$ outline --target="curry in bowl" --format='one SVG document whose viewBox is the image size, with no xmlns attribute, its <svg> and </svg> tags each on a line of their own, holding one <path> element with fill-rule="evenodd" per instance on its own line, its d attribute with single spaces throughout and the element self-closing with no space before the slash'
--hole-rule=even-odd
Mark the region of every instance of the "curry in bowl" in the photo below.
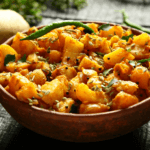
<svg viewBox="0 0 150 150">
<path fill-rule="evenodd" d="M 149 97 L 150 95 L 150 57 L 150 36 L 146 33 L 142 33 L 139 35 L 134 35 L 131 29 L 124 30 L 121 26 L 117 25 L 111 26 L 109 24 L 101 25 L 94 23 L 88 23 L 85 25 L 94 31 L 94 33 L 87 33 L 87 30 L 83 27 L 72 25 L 64 25 L 66 26 L 56 28 L 37 38 L 28 40 L 20 40 L 35 33 L 39 30 L 37 27 L 31 27 L 26 34 L 19 32 L 14 37 L 11 45 L 4 44 L 0 45 L 0 84 L 11 94 L 17 98 L 17 100 L 48 110 L 66 113 L 70 113 L 87 114 L 104 112 L 127 108 Z"/>
</svg>

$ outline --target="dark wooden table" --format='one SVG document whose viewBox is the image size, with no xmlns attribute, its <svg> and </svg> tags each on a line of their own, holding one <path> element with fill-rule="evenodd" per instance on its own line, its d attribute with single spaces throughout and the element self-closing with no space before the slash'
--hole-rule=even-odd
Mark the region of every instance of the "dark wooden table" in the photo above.
<svg viewBox="0 0 150 150">
<path fill-rule="evenodd" d="M 119 150 L 123 148 L 129 150 L 133 149 L 140 150 L 150 150 L 150 122 L 148 122 L 139 128 L 132 132 L 126 135 L 113 139 L 105 141 L 96 142 L 88 143 L 80 143 L 66 142 L 53 139 L 40 135 L 24 127 L 15 121 L 6 111 L 0 104 L 0 150 L 15 149 L 23 149 L 21 148 L 28 149 L 38 149 L 36 148 L 43 149 L 52 149 L 52 146 L 56 146 L 53 148 L 57 148 L 59 146 L 70 149 L 75 148 L 81 148 L 78 146 L 84 146 L 101 149 L 102 148 L 106 150 L 114 148 L 114 149 Z M 122 23 L 122 15 L 117 10 L 125 9 L 131 21 L 145 27 L 150 28 L 150 0 L 145 0 L 145 2 L 142 0 L 88 0 L 88 6 L 78 11 L 75 9 L 69 9 L 66 13 L 59 12 L 50 8 L 43 12 L 43 19 L 38 25 L 44 25 L 61 20 L 83 20 L 102 21 L 109 22 Z"/>
</svg>

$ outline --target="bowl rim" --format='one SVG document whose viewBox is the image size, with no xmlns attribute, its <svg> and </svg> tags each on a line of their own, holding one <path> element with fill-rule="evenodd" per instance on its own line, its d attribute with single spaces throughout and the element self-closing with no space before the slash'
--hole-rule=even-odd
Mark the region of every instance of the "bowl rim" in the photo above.
<svg viewBox="0 0 150 150">
<path fill-rule="evenodd" d="M 12 95 L 7 91 L 5 89 L 1 84 L 0 87 L 0 91 L 9 97 L 9 98 L 15 100 L 13 101 L 18 101 L 18 103 L 23 103 L 34 110 L 41 111 L 41 112 L 51 114 L 61 116 L 65 116 L 72 117 L 74 116 L 83 118 L 81 117 L 91 117 L 114 115 L 120 113 L 125 113 L 130 111 L 134 109 L 137 109 L 137 107 L 140 107 L 145 104 L 149 102 L 150 101 L 150 97 L 147 98 L 125 109 L 112 110 L 104 112 L 97 113 L 83 114 L 73 113 L 69 113 L 59 112 L 47 109 L 45 109 L 35 106 L 31 106 L 28 104 L 18 100 L 17 98 Z M 118 24 L 109 22 L 93 21 L 81 21 L 79 22 L 88 23 L 96 23 L 100 25 L 105 24 L 110 24 L 111 26 L 118 25 L 122 27 L 127 30 L 127 29 L 131 29 L 134 32 L 139 33 L 136 35 L 142 34 L 140 33 L 144 33 L 144 32 L 133 28 Z M 8 39 L 3 43 L 1 44 L 10 44 L 15 36 L 15 35 L 13 36 Z M 40 25 L 42 26 L 37 26 L 38 29 L 42 28 L 47 25 Z M 25 33 L 29 30 L 26 30 L 21 33 Z"/>
</svg>

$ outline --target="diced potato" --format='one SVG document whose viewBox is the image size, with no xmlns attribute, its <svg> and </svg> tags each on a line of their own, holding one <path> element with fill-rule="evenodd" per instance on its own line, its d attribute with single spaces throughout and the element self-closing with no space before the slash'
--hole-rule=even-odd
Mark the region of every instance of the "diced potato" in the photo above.
<svg viewBox="0 0 150 150">
<path fill-rule="evenodd" d="M 9 85 L 9 92 L 13 95 L 15 96 L 15 92 L 17 91 L 23 86 L 29 83 L 30 82 L 27 78 L 23 76 L 19 73 L 15 72 L 17 73 L 13 73 L 10 79 L 10 81 L 8 85 Z"/>
<path fill-rule="evenodd" d="M 100 103 L 105 104 L 109 101 L 107 97 L 103 91 L 94 91 L 90 89 L 89 88 L 86 84 L 82 83 L 78 84 L 78 85 L 76 89 L 76 93 L 77 97 L 81 102 L 85 104 L 90 103 Z"/>
<path fill-rule="evenodd" d="M 107 37 L 109 40 L 112 36 L 117 35 L 121 38 L 123 34 L 123 28 L 120 26 L 115 25 L 111 27 L 108 31 L 100 30 L 100 36 L 103 37 Z"/>
<path fill-rule="evenodd" d="M 120 40 L 119 36 L 115 35 L 116 36 L 111 37 L 110 41 L 111 45 L 112 47 L 114 43 L 116 43 Z"/>
<path fill-rule="evenodd" d="M 4 73 L 0 73 L 0 84 L 5 87 L 6 86 L 8 85 L 11 75 L 11 73 L 3 72 Z"/>
<path fill-rule="evenodd" d="M 8 85 L 9 87 L 9 91 L 10 93 L 18 98 L 18 100 L 28 103 L 29 103 L 29 100 L 27 99 L 32 99 L 34 96 L 34 98 L 38 98 L 37 92 L 37 88 L 36 84 L 33 83 L 28 80 L 27 78 L 23 76 L 19 73 L 14 73 L 10 79 L 10 81 Z"/>
<path fill-rule="evenodd" d="M 139 88 L 143 89 L 147 89 L 148 87 L 149 80 L 150 78 L 150 74 L 146 67 L 140 66 L 136 67 L 131 73 L 131 76 L 130 77 L 131 81 L 136 82 L 137 85 L 138 83 Z"/>
<path fill-rule="evenodd" d="M 45 84 L 41 86 L 41 92 L 38 94 L 40 94 L 42 99 L 45 103 L 51 105 L 49 106 L 53 106 L 53 104 L 55 101 L 56 100 L 61 101 L 64 96 L 64 89 L 63 84 L 57 79 L 55 79 L 49 82 L 46 82 Z"/>
<path fill-rule="evenodd" d="M 31 82 L 29 82 L 29 83 L 22 86 L 21 89 L 20 89 L 15 92 L 16 96 L 18 99 L 18 100 L 28 103 L 30 103 L 30 100 L 28 100 L 34 98 L 35 99 L 40 97 L 37 95 L 37 88 L 36 84 L 35 84 Z M 37 101 L 36 104 L 38 104 L 38 101 L 36 100 Z"/>
<path fill-rule="evenodd" d="M 116 89 L 118 92 L 123 91 L 132 95 L 137 91 L 138 87 L 139 86 L 135 83 L 130 81 L 126 81 L 120 80 L 120 81 L 113 84 L 112 87 Z"/>
<path fill-rule="evenodd" d="M 106 38 L 102 38 L 97 35 L 94 35 L 86 34 L 80 39 L 80 43 L 81 41 L 84 45 L 85 49 L 88 49 L 90 51 L 98 51 L 102 53 L 109 53 L 110 51 L 110 47 L 109 49 L 110 43 Z"/>
<path fill-rule="evenodd" d="M 0 45 L 0 71 L 3 71 L 4 69 L 4 62 L 5 58 L 8 54 L 15 55 L 15 60 L 17 61 L 18 60 L 20 56 L 18 54 L 11 46 L 5 44 L 1 44 L 3 45 Z"/>
<path fill-rule="evenodd" d="M 61 55 L 62 55 L 60 51 L 56 50 L 50 50 L 49 53 L 46 53 L 45 58 L 49 58 L 48 62 L 51 63 L 57 63 L 61 62 Z"/>
<path fill-rule="evenodd" d="M 63 84 L 63 88 L 65 95 L 64 93 L 65 97 L 68 93 L 67 92 L 69 87 L 68 86 L 69 82 L 66 76 L 64 75 L 60 75 L 55 78 L 57 79 Z M 67 93 L 67 94 L 66 95 L 66 93 Z"/>
<path fill-rule="evenodd" d="M 37 27 L 34 26 L 32 27 L 28 30 L 27 35 L 29 35 L 36 32 L 37 31 L 38 31 Z"/>
<path fill-rule="evenodd" d="M 148 88 L 147 90 L 138 88 L 136 92 L 135 91 L 135 95 L 139 100 L 140 101 L 141 101 L 147 98 L 148 97 L 150 97 L 150 90 Z M 149 90 L 149 94 L 148 92 Z"/>
<path fill-rule="evenodd" d="M 143 33 L 137 36 L 134 36 L 133 38 L 133 42 L 137 44 L 138 45 L 143 46 L 147 45 L 149 40 L 150 40 L 150 36 L 146 33 Z"/>
<path fill-rule="evenodd" d="M 29 72 L 26 76 L 28 79 L 38 85 L 42 85 L 45 84 L 46 80 L 47 80 L 45 75 L 41 69 L 36 69 L 32 72 Z"/>
<path fill-rule="evenodd" d="M 95 33 L 98 32 L 98 27 L 99 25 L 95 23 L 87 23 L 87 26 L 93 29 Z"/>
<path fill-rule="evenodd" d="M 138 98 L 134 95 L 129 94 L 122 91 L 121 92 L 120 91 L 112 101 L 111 110 L 122 109 L 128 108 L 130 106 L 135 104 L 139 102 Z"/>
<path fill-rule="evenodd" d="M 31 63 L 36 63 L 38 60 L 38 55 L 37 57 L 36 53 L 31 53 L 33 54 L 29 54 L 26 59 L 26 61 L 27 61 Z"/>
<path fill-rule="evenodd" d="M 11 62 L 9 62 L 6 67 L 6 70 L 12 73 L 17 72 L 19 72 L 25 69 L 28 69 L 30 65 L 30 64 L 25 62 L 21 63 Z"/>
<path fill-rule="evenodd" d="M 83 51 L 84 47 L 84 45 L 80 42 L 75 39 L 72 39 L 74 38 L 68 36 L 68 37 L 65 38 L 65 44 L 63 49 L 63 53 L 62 64 L 70 65 L 72 66 L 76 65 L 76 60 L 78 55 Z M 69 56 L 69 61 L 68 59 Z"/>
<path fill-rule="evenodd" d="M 87 83 L 87 82 L 89 79 L 90 78 L 94 76 L 98 76 L 97 72 L 94 70 L 90 69 L 86 69 L 82 68 L 82 75 L 83 73 L 82 77 L 82 81 L 85 83 Z"/>
<path fill-rule="evenodd" d="M 67 78 L 69 80 L 73 78 L 77 75 L 77 72 L 74 67 L 70 67 L 66 65 L 62 65 L 64 66 L 61 66 L 55 69 L 52 73 L 52 77 L 54 77 L 54 78 L 59 75 L 65 75 Z"/>
<path fill-rule="evenodd" d="M 59 112 L 68 113 L 71 111 L 71 106 L 76 102 L 74 100 L 70 98 L 65 98 L 67 99 L 57 102 L 55 102 L 57 103 L 53 105 L 53 109 Z"/>
<path fill-rule="evenodd" d="M 99 76 L 94 76 L 90 78 L 89 79 L 87 83 L 87 84 L 90 89 L 93 87 L 98 86 L 96 87 L 101 88 L 101 86 L 103 82 L 102 79 L 101 81 Z"/>
<path fill-rule="evenodd" d="M 126 51 L 125 49 L 121 48 L 118 49 L 108 54 L 104 55 L 103 59 L 105 63 L 109 64 L 110 65 L 115 65 L 116 63 L 120 63 L 122 61 L 127 60 L 125 59 L 132 60 L 135 58 L 131 53 Z"/>
<path fill-rule="evenodd" d="M 11 47 L 15 49 L 18 54 L 21 54 L 22 57 L 24 54 L 28 55 L 34 53 L 34 52 L 38 52 L 45 51 L 45 49 L 41 48 L 39 48 L 36 42 L 32 40 L 26 40 L 20 41 L 21 38 L 25 38 L 26 36 L 22 33 L 18 32 L 15 37 L 14 36 L 13 42 L 11 46 Z"/>
<path fill-rule="evenodd" d="M 109 110 L 110 108 L 110 107 L 104 104 L 99 103 L 97 104 L 81 104 L 80 106 L 79 113 L 82 114 L 90 114 L 88 113 L 92 114 L 90 113 L 96 113 L 105 112 Z"/>
<path fill-rule="evenodd" d="M 114 71 L 113 72 L 115 76 L 116 77 L 123 80 L 129 80 L 130 79 L 130 75 L 132 70 L 132 66 L 127 63 L 123 61 L 121 63 L 117 63 L 114 67 Z"/>
<path fill-rule="evenodd" d="M 48 33 L 39 38 L 38 37 L 38 42 L 39 46 L 44 48 L 47 49 L 50 47 L 52 51 L 53 50 L 60 50 L 60 42 L 58 36 L 59 35 L 55 32 L 52 31 Z"/>
<path fill-rule="evenodd" d="M 131 29 L 127 29 L 126 31 L 125 29 L 122 36 L 128 36 L 132 34 L 132 30 Z"/>
<path fill-rule="evenodd" d="M 64 31 L 59 34 L 60 46 L 60 47 L 62 51 L 65 43 L 65 38 L 68 36 L 72 37 L 76 39 L 79 39 L 81 36 L 81 31 L 77 29 L 67 29 L 67 28 L 63 30 Z"/>
<path fill-rule="evenodd" d="M 96 61 L 92 60 L 88 57 L 86 57 L 88 56 L 84 57 L 79 65 L 78 70 L 80 71 L 83 69 L 81 68 L 88 69 L 92 69 L 98 72 L 98 73 L 103 71 L 104 70 L 103 66 L 98 64 Z"/>
<path fill-rule="evenodd" d="M 29 68 L 30 70 L 39 69 L 43 69 L 41 70 L 45 72 L 45 74 L 47 74 L 51 71 L 50 67 L 48 63 L 43 61 L 40 61 L 30 64 Z"/>
<path fill-rule="evenodd" d="M 81 83 L 79 76 L 80 76 L 80 73 L 78 73 L 75 77 L 70 80 L 69 83 L 71 85 L 69 91 L 69 95 L 67 96 L 73 99 L 76 100 L 78 99 L 76 93 L 76 89 L 78 84 Z"/>
</svg>

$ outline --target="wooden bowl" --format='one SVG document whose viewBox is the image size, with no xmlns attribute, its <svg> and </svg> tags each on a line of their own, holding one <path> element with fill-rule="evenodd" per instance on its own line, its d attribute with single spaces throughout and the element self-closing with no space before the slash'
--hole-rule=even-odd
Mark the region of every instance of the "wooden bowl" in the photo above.
<svg viewBox="0 0 150 150">
<path fill-rule="evenodd" d="M 111 139 L 128 133 L 132 131 L 146 123 L 150 120 L 150 97 L 126 109 L 93 114 L 82 114 L 62 113 L 46 110 L 33 106 L 29 106 L 29 105 L 19 101 L 14 97 L 10 94 L 0 85 L 0 101 L 3 106 L 10 115 L 19 123 L 29 129 L 35 132 L 48 137 L 56 139 L 65 141 L 78 142 L 90 142 L 101 141 Z M 133 33 L 137 35 L 141 34 L 143 32 L 133 29 L 132 28 Z M 10 45 L 13 38 L 8 39 L 5 43 Z M 106 24 L 103 22 L 94 22 L 100 24 Z M 121 26 L 125 29 L 128 27 Z M 109 25 L 114 25 L 113 23 Z M 88 22 L 83 22 L 86 23 Z M 40 28 L 42 27 L 37 27 Z"/>
</svg>

